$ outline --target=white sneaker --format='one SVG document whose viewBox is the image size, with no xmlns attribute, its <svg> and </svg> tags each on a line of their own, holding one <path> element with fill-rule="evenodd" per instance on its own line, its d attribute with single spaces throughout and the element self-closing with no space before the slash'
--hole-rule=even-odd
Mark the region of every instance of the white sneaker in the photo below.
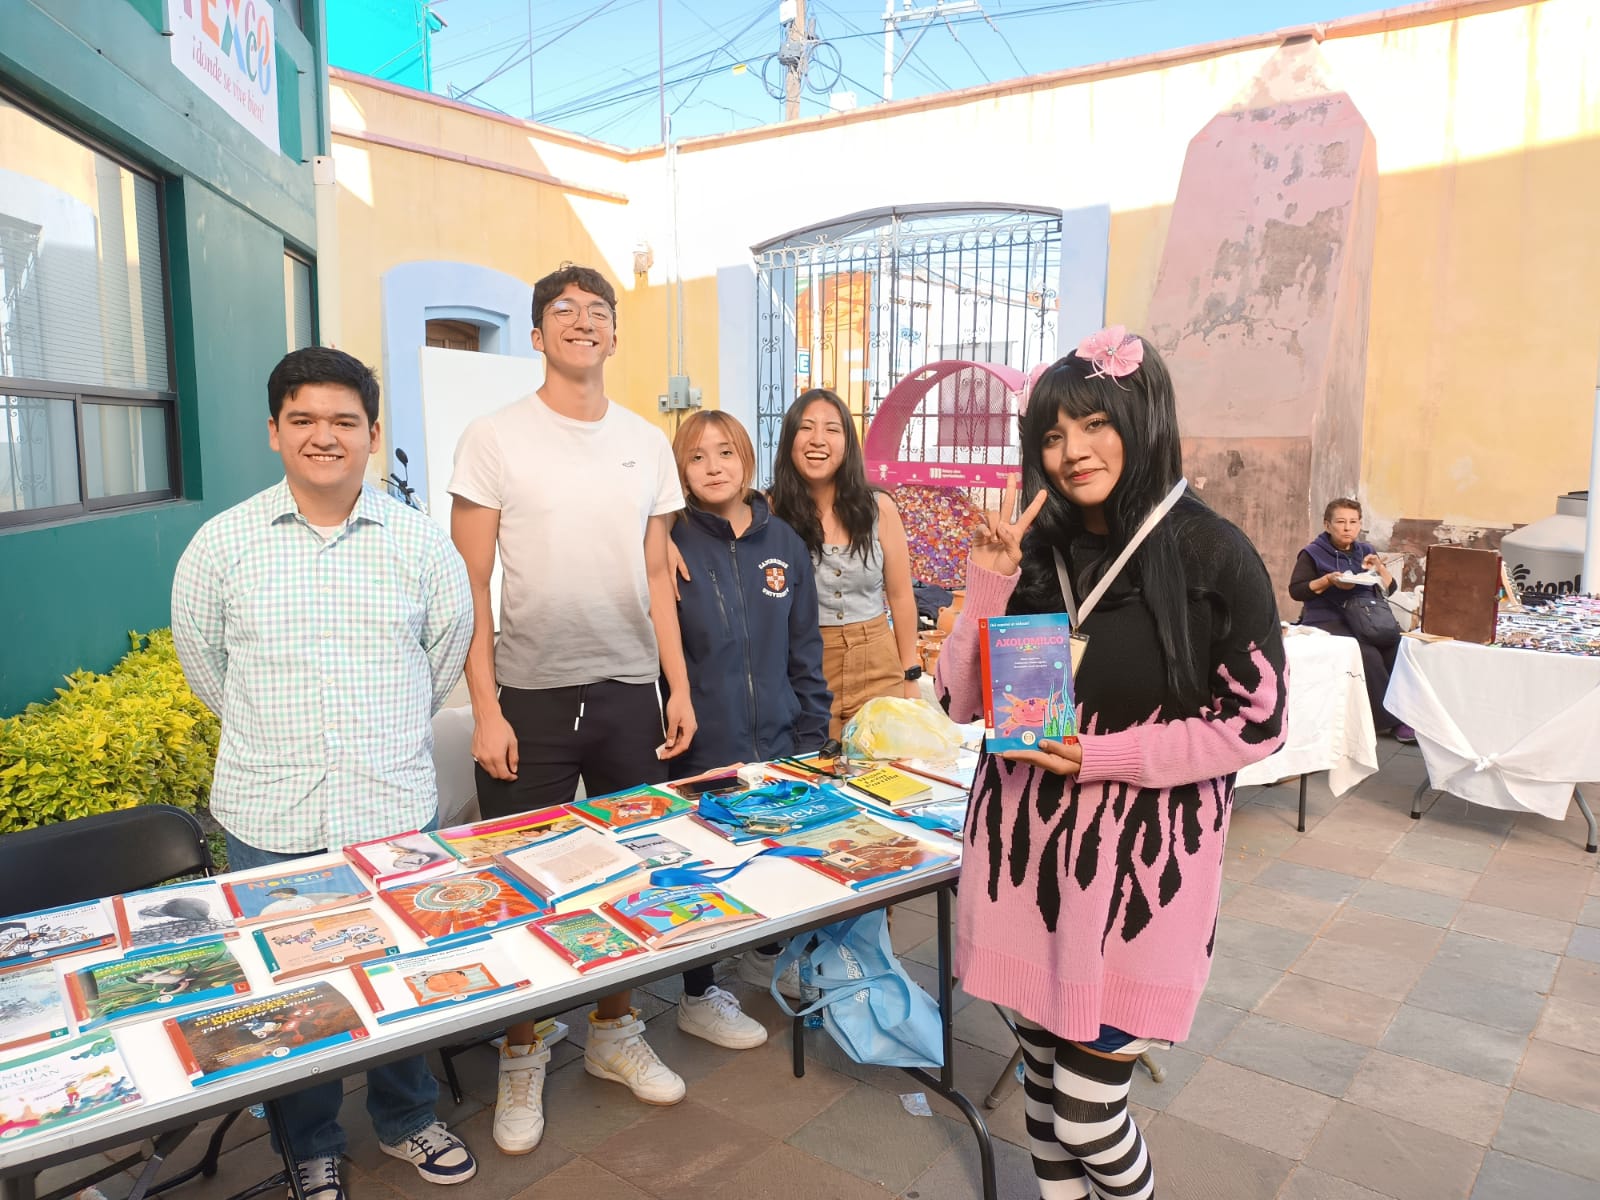
<svg viewBox="0 0 1600 1200">
<path fill-rule="evenodd" d="M 296 1168 L 302 1193 L 308 1200 L 345 1200 L 346 1195 L 339 1177 L 337 1156 L 321 1156 L 297 1162 Z M 289 1194 L 291 1198 L 295 1195 L 291 1187 Z"/>
<path fill-rule="evenodd" d="M 634 1009 L 626 1016 L 614 1019 L 600 1019 L 593 1013 L 589 1013 L 590 1029 L 584 1058 L 585 1070 L 591 1076 L 625 1084 L 639 1100 L 656 1105 L 672 1105 L 682 1100 L 686 1092 L 684 1081 L 661 1062 L 644 1037 L 644 1024 L 638 1020 L 638 1010 Z"/>
<path fill-rule="evenodd" d="M 498 1071 L 498 1088 L 493 1127 L 494 1142 L 503 1153 L 515 1155 L 526 1154 L 536 1148 L 542 1138 L 545 1122 L 542 1106 L 542 1094 L 550 1052 L 539 1042 L 529 1046 L 514 1046 L 507 1044 L 502 1047 Z"/>
<path fill-rule="evenodd" d="M 767 955 L 756 949 L 752 949 L 739 957 L 736 968 L 736 974 L 739 979 L 765 992 L 770 993 L 778 955 Z M 789 963 L 778 979 L 778 989 L 781 994 L 792 1000 L 806 999 L 799 975 L 798 960 Z"/>
<path fill-rule="evenodd" d="M 682 996 L 677 1010 L 677 1025 L 683 1031 L 729 1049 L 747 1049 L 759 1046 L 767 1041 L 768 1033 L 761 1023 L 743 1013 L 736 997 L 720 987 L 713 986 L 701 997 Z"/>
</svg>

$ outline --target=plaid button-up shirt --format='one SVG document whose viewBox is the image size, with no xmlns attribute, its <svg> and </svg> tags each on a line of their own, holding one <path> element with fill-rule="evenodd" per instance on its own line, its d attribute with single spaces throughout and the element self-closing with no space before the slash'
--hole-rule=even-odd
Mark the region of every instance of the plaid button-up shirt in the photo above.
<svg viewBox="0 0 1600 1200">
<path fill-rule="evenodd" d="M 446 534 L 431 519 L 365 486 L 341 533 L 326 540 L 302 518 L 285 480 L 217 516 L 201 527 L 179 562 L 172 591 L 172 627 L 177 651 L 192 690 L 221 717 L 222 732 L 210 802 L 212 814 L 235 838 L 260 849 L 289 853 L 331 849 L 420 827 L 437 811 L 437 788 L 431 753 L 431 718 L 459 679 L 474 623 L 466 568 Z"/>
</svg>

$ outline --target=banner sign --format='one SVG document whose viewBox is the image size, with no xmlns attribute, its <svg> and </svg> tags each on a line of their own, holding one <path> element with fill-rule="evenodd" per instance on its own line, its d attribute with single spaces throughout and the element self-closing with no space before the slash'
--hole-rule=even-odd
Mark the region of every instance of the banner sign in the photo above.
<svg viewBox="0 0 1600 1200">
<path fill-rule="evenodd" d="M 269 0 L 168 0 L 168 19 L 173 65 L 275 153 L 280 153 L 274 14 Z"/>
</svg>

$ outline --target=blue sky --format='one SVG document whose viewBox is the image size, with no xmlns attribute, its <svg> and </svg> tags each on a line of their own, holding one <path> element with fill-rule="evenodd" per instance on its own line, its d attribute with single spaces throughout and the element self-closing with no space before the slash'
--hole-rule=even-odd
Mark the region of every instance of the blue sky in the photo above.
<svg viewBox="0 0 1600 1200">
<path fill-rule="evenodd" d="M 448 25 L 433 39 L 434 89 L 524 117 L 535 119 L 625 146 L 659 143 L 658 0 L 432 0 L 433 9 Z M 967 14 L 929 25 L 893 77 L 896 99 L 1331 19 L 1386 7 L 1382 0 L 982 0 L 985 15 Z M 763 75 L 781 89 L 781 72 L 773 57 L 781 41 L 777 0 L 660 0 L 666 57 L 666 106 L 677 138 L 760 125 L 781 118 L 782 102 L 770 96 Z M 854 92 L 860 106 L 879 102 L 883 79 L 883 0 L 807 0 L 808 15 L 826 46 L 816 52 L 802 102 L 802 116 L 828 111 L 829 91 Z M 919 27 L 907 25 L 895 54 L 900 59 Z M 534 55 L 528 59 L 530 9 Z"/>
</svg>

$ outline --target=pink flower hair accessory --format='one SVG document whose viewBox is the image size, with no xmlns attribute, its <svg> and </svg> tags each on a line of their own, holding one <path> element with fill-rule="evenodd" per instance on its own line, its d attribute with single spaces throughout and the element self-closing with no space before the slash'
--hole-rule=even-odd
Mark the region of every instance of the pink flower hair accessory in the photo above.
<svg viewBox="0 0 1600 1200">
<path fill-rule="evenodd" d="M 1074 352 L 1095 367 L 1089 378 L 1109 377 L 1115 379 L 1130 375 L 1140 367 L 1143 357 L 1143 341 L 1135 334 L 1129 333 L 1123 325 L 1113 325 L 1082 339 Z"/>
</svg>

